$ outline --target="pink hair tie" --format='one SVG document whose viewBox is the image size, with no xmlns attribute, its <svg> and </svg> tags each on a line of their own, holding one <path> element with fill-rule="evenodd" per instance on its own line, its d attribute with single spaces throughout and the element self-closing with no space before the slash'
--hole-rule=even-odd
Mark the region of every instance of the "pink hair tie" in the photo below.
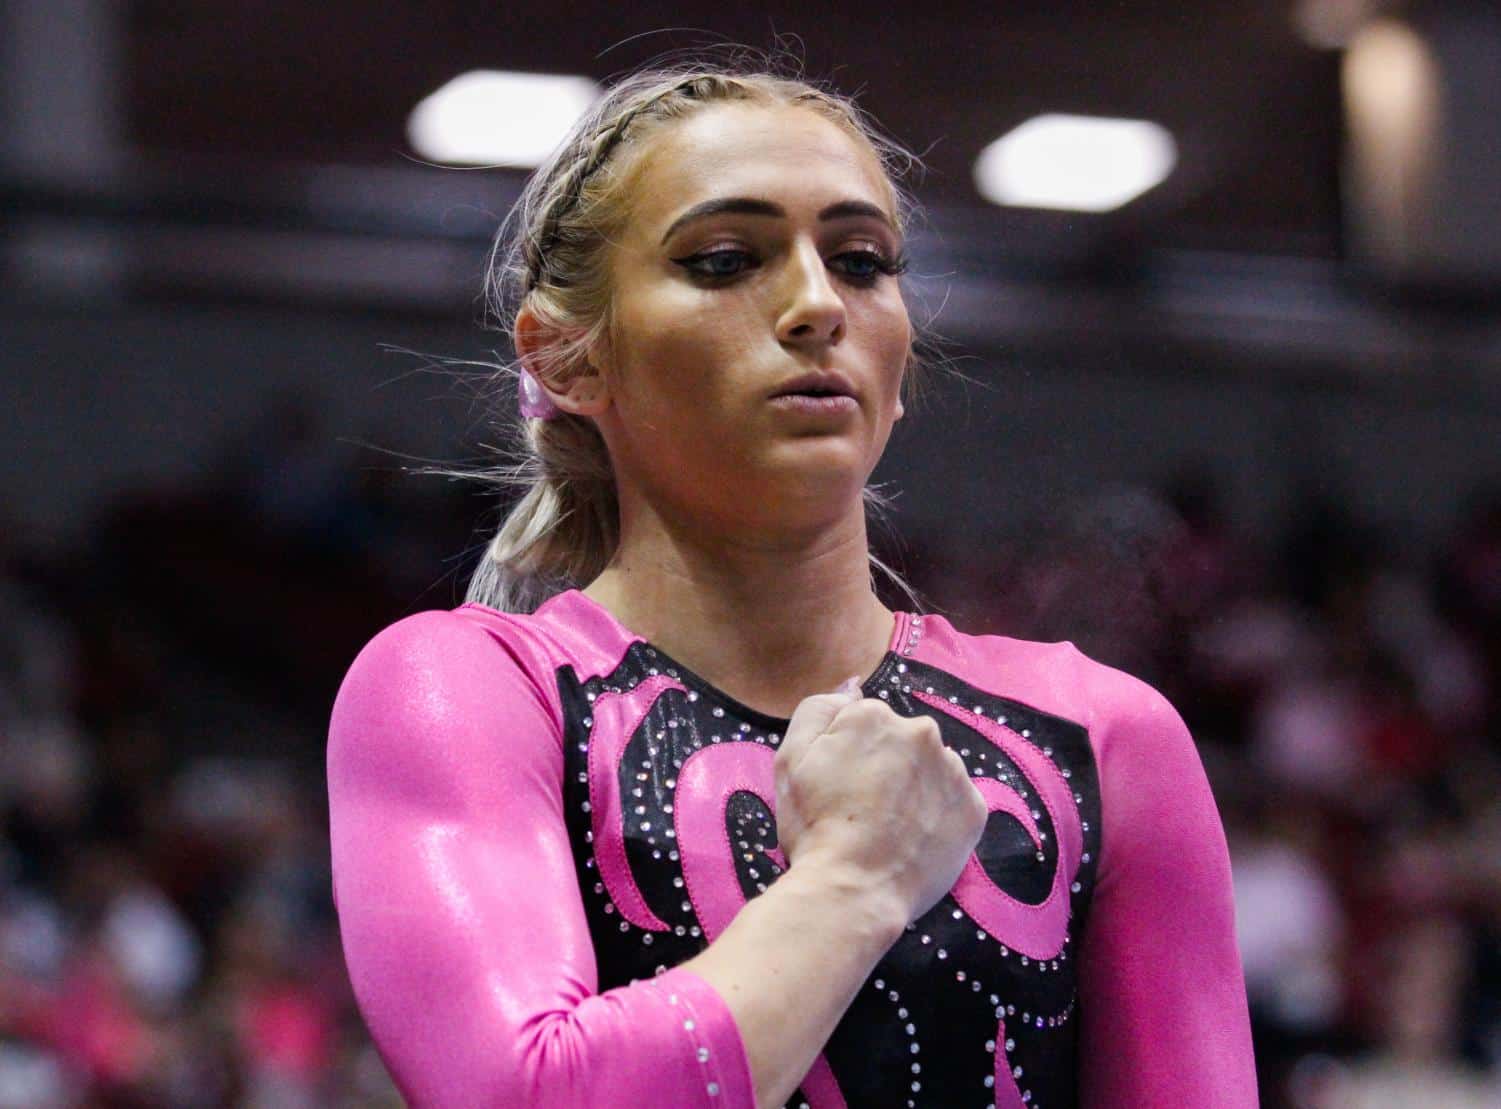
<svg viewBox="0 0 1501 1109">
<path fill-rule="evenodd" d="M 524 368 L 520 370 L 520 385 L 518 393 L 519 410 L 523 417 L 550 420 L 560 415 L 560 411 L 550 396 L 531 373 Z"/>
</svg>

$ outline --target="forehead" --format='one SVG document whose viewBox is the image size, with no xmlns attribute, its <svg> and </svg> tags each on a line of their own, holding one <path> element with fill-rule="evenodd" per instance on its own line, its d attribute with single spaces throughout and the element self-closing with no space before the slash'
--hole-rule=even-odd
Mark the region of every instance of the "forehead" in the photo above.
<svg viewBox="0 0 1501 1109">
<path fill-rule="evenodd" d="M 712 105 L 666 127 L 644 153 L 636 175 L 633 225 L 642 234 L 660 233 L 683 208 L 713 197 L 748 196 L 776 201 L 792 212 L 818 208 L 834 200 L 863 199 L 876 204 L 892 215 L 888 182 L 872 150 L 833 122 L 808 108 L 730 103 Z"/>
</svg>

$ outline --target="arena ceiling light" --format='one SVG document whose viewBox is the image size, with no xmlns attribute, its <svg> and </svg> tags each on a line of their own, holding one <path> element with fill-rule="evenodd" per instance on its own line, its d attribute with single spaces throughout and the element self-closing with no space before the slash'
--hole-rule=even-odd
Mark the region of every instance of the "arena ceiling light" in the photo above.
<svg viewBox="0 0 1501 1109">
<path fill-rule="evenodd" d="M 427 159 L 444 164 L 485 165 L 527 168 L 538 167 L 559 144 L 573 124 L 601 92 L 597 83 L 585 77 L 477 69 L 454 78 L 421 101 L 408 117 L 407 136 L 413 149 Z"/>
<path fill-rule="evenodd" d="M 974 179 L 981 196 L 998 205 L 1098 212 L 1116 209 L 1157 185 L 1169 175 L 1177 159 L 1176 144 L 1168 131 L 1153 122 L 1051 113 L 1035 117 L 988 145 L 975 161 Z"/>
</svg>

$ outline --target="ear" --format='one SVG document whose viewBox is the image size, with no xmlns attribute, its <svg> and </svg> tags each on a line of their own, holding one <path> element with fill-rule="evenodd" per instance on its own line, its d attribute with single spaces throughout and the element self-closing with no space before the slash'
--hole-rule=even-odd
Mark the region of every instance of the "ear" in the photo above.
<svg viewBox="0 0 1501 1109">
<path fill-rule="evenodd" d="M 589 361 L 589 372 L 576 375 L 563 385 L 545 379 L 536 372 L 535 366 L 540 352 L 557 337 L 556 331 L 538 318 L 527 304 L 519 310 L 514 327 L 514 343 L 518 359 L 538 382 L 559 409 L 571 414 L 592 417 L 604 411 L 609 405 L 608 380 L 598 369 L 593 357 Z"/>
</svg>

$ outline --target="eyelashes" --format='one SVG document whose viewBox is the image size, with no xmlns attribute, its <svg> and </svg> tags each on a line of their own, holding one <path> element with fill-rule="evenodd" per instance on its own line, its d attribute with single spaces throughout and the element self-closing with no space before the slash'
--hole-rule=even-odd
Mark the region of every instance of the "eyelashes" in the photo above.
<svg viewBox="0 0 1501 1109">
<path fill-rule="evenodd" d="M 758 264 L 751 252 L 741 249 L 720 249 L 700 252 L 686 257 L 671 260 L 696 277 L 714 283 L 723 283 L 741 275 Z M 856 268 L 841 270 L 846 280 L 859 286 L 872 286 L 881 276 L 895 277 L 907 271 L 910 262 L 905 251 L 890 259 L 884 252 L 873 250 L 852 250 L 839 253 L 829 260 L 831 264 L 843 260 L 854 260 Z M 743 261 L 748 264 L 731 267 L 721 264 Z"/>
</svg>

